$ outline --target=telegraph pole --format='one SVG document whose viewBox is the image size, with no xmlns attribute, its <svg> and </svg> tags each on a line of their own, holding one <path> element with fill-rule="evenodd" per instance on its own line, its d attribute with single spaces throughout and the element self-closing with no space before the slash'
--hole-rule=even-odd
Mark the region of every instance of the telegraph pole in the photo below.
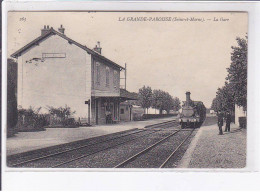
<svg viewBox="0 0 260 194">
<path fill-rule="evenodd" d="M 120 88 L 124 89 L 123 88 L 126 90 L 126 78 L 127 78 L 127 72 L 126 71 L 127 71 L 127 64 L 125 63 L 125 68 L 124 68 L 124 77 L 121 78 L 121 76 L 120 76 L 120 80 L 123 80 L 124 79 L 124 83 L 122 83 L 122 85 L 120 85 Z M 121 81 L 120 81 L 120 84 L 121 84 Z M 120 70 L 121 71 L 122 69 Z M 123 85 L 123 84 L 125 84 Z"/>
<path fill-rule="evenodd" d="M 126 89 L 126 79 L 127 73 L 126 75 L 127 71 L 126 73 L 127 69 L 127 64 L 125 62 L 125 91 Z"/>
</svg>

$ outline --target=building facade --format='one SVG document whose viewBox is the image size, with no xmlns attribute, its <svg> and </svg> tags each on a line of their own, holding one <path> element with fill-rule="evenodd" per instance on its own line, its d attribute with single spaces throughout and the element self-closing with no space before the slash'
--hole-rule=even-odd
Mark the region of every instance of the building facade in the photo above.
<svg viewBox="0 0 260 194">
<path fill-rule="evenodd" d="M 241 117 L 246 117 L 246 111 L 243 110 L 243 107 L 239 107 L 239 106 L 235 104 L 235 124 L 238 126 L 240 126 L 239 119 Z"/>
<path fill-rule="evenodd" d="M 18 66 L 18 87 L 17 96 L 18 106 L 25 108 L 33 107 L 35 108 L 42 107 L 42 111 L 47 111 L 50 106 L 57 108 L 67 105 L 73 111 L 75 111 L 74 118 L 88 118 L 89 124 L 102 124 L 106 123 L 106 113 L 111 114 L 111 119 L 116 121 L 120 120 L 119 113 L 119 106 L 120 102 L 125 101 L 128 97 L 129 92 L 125 91 L 123 96 L 121 95 L 120 84 L 120 71 L 124 69 L 123 67 L 105 57 L 101 53 L 101 48 L 99 42 L 93 50 L 67 37 L 64 33 L 65 29 L 61 26 L 58 31 L 45 26 L 41 31 L 41 35 L 11 55 L 12 57 L 17 58 Z"/>
<path fill-rule="evenodd" d="M 127 102 L 124 102 L 120 103 L 120 120 L 123 121 L 132 121 L 133 119 L 133 113 L 132 109 L 133 107 L 130 103 L 126 101 Z"/>
</svg>

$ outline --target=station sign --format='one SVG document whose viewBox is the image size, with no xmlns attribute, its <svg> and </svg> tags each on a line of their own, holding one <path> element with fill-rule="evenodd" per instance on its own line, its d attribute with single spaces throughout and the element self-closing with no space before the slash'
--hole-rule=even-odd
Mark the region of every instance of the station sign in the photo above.
<svg viewBox="0 0 260 194">
<path fill-rule="evenodd" d="M 42 53 L 42 57 L 45 58 L 66 58 L 66 53 Z"/>
</svg>

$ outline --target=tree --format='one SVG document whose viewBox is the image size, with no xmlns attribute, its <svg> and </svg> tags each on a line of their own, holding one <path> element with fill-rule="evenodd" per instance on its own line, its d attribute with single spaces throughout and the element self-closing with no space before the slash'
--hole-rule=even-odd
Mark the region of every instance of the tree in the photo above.
<svg viewBox="0 0 260 194">
<path fill-rule="evenodd" d="M 73 115 L 74 113 L 75 115 L 75 111 L 71 111 L 71 108 L 66 105 L 64 106 L 66 107 L 53 108 L 55 107 L 49 106 L 48 107 L 49 112 L 51 115 L 55 115 L 60 118 L 61 118 L 62 121 L 64 121 L 69 118 L 69 116 Z"/>
<path fill-rule="evenodd" d="M 174 97 L 176 98 L 173 98 L 172 103 L 172 110 L 177 111 L 181 108 L 181 103 L 179 98 L 178 97 Z"/>
<path fill-rule="evenodd" d="M 17 91 L 17 63 L 12 59 L 8 59 L 7 64 L 7 127 L 8 131 L 12 129 L 17 123 L 18 118 L 17 101 L 16 95 Z"/>
<path fill-rule="evenodd" d="M 234 91 L 232 87 L 232 85 L 227 82 L 225 82 L 225 84 L 222 88 L 218 88 L 216 95 L 217 96 L 213 99 L 211 107 L 214 111 L 222 110 L 223 111 L 234 111 L 234 103 L 235 105 L 234 98 Z"/>
<path fill-rule="evenodd" d="M 247 36 L 244 38 L 246 39 L 237 37 L 236 39 L 238 44 L 238 46 L 232 46 L 231 59 L 231 64 L 229 68 L 227 68 L 228 75 L 227 75 L 225 84 L 222 88 L 218 88 L 216 96 L 213 100 L 212 103 L 211 108 L 215 110 L 216 111 L 221 110 L 225 110 L 234 111 L 234 105 L 237 104 L 238 106 L 242 106 L 245 111 L 246 111 L 247 107 L 247 51 L 248 43 Z"/>
<path fill-rule="evenodd" d="M 232 46 L 231 60 L 231 64 L 229 68 L 227 68 L 228 74 L 226 80 L 228 80 L 232 89 L 234 92 L 234 101 L 238 106 L 242 106 L 245 111 L 247 110 L 247 56 L 248 44 L 248 40 L 247 35 L 245 38 L 241 38 L 237 37 L 236 39 L 238 44 L 238 46 Z"/>
<path fill-rule="evenodd" d="M 221 109 L 221 102 L 217 96 L 213 99 L 211 106 L 211 110 L 212 109 L 216 112 Z"/>
<path fill-rule="evenodd" d="M 161 115 L 163 110 L 167 111 L 168 114 L 170 110 L 179 110 L 181 106 L 179 105 L 181 104 L 179 99 L 177 98 L 178 97 L 174 98 L 167 92 L 160 90 L 153 90 L 153 98 L 152 107 L 156 109 L 159 109 Z"/>
<path fill-rule="evenodd" d="M 162 114 L 163 100 L 164 100 L 163 97 L 164 94 L 162 90 L 153 90 L 153 96 L 152 107 L 159 110 L 159 114 Z"/>
<path fill-rule="evenodd" d="M 169 111 L 172 110 L 173 104 L 173 98 L 168 92 L 164 92 L 163 90 L 163 104 L 162 109 L 166 111 L 167 111 L 167 112 L 169 115 Z"/>
<path fill-rule="evenodd" d="M 163 109 L 164 110 L 168 112 L 169 114 L 169 112 L 172 108 L 173 104 L 173 99 L 171 95 L 167 92 L 160 90 L 154 90 L 153 93 L 153 98 L 152 107 L 158 109 L 159 109 L 159 113 L 162 114 Z"/>
<path fill-rule="evenodd" d="M 144 113 L 146 108 L 147 109 L 151 107 L 153 99 L 153 96 L 151 87 L 147 86 L 148 87 L 144 86 L 143 87 L 139 89 L 138 98 L 138 102 L 143 109 L 144 107 Z"/>
</svg>

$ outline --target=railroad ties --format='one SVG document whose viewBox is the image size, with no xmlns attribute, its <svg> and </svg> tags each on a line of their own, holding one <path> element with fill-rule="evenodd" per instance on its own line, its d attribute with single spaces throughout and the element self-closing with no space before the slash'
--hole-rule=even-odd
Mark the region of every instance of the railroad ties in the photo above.
<svg viewBox="0 0 260 194">
<path fill-rule="evenodd" d="M 189 142 L 194 135 L 194 129 L 181 129 L 178 123 L 174 120 L 148 126 L 143 129 L 134 129 L 89 139 L 79 141 L 58 146 L 51 147 L 24 153 L 11 156 L 7 158 L 8 167 L 23 168 L 172 168 L 176 167 L 177 163 L 181 158 L 188 146 Z"/>
</svg>

